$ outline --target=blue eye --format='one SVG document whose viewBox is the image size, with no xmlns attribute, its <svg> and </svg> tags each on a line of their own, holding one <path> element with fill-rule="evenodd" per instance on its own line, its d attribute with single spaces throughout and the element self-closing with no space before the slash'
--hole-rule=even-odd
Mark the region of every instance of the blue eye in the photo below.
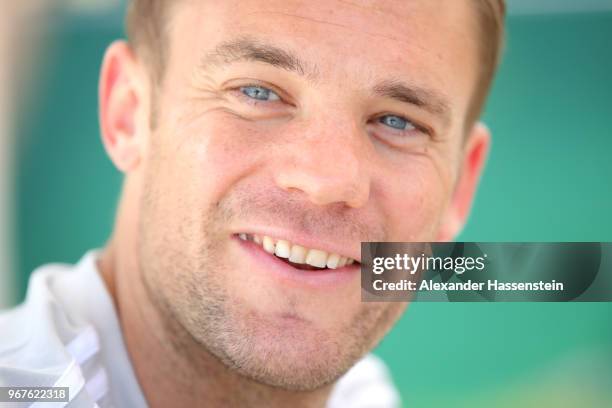
<svg viewBox="0 0 612 408">
<path fill-rule="evenodd" d="M 379 122 L 389 127 L 400 130 L 412 130 L 417 128 L 410 122 L 408 120 L 396 115 L 387 115 L 380 117 Z"/>
<path fill-rule="evenodd" d="M 260 101 L 276 101 L 281 99 L 276 93 L 269 89 L 264 87 L 258 86 L 245 86 L 240 88 L 241 92 L 248 97 Z"/>
</svg>

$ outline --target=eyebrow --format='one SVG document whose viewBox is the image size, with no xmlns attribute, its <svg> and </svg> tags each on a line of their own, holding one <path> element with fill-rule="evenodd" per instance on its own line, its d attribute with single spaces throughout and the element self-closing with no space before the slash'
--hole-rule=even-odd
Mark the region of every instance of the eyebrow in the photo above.
<svg viewBox="0 0 612 408">
<path fill-rule="evenodd" d="M 409 84 L 396 80 L 384 81 L 374 87 L 374 93 L 380 96 L 396 100 L 400 102 L 411 104 L 423 109 L 442 118 L 446 125 L 450 121 L 451 113 L 450 106 L 445 96 L 433 90 L 427 89 Z"/>
<path fill-rule="evenodd" d="M 203 57 L 200 63 L 200 67 L 205 70 L 211 66 L 220 66 L 242 61 L 251 61 L 265 63 L 300 75 L 313 80 L 319 75 L 316 66 L 312 66 L 303 61 L 292 52 L 274 45 L 262 42 L 250 37 L 243 37 L 221 43 Z M 393 99 L 403 103 L 411 104 L 440 117 L 446 126 L 450 121 L 451 113 L 450 105 L 445 96 L 434 90 L 424 88 L 397 80 L 388 80 L 378 83 L 373 89 L 373 93 L 381 97 Z"/>
<path fill-rule="evenodd" d="M 203 69 L 211 65 L 216 66 L 229 64 L 241 61 L 252 61 L 265 63 L 285 70 L 294 72 L 302 76 L 312 77 L 316 77 L 316 69 L 311 67 L 292 53 L 279 47 L 272 45 L 263 43 L 251 38 L 239 38 L 239 39 L 221 43 L 211 52 L 205 55 L 200 64 Z"/>
</svg>

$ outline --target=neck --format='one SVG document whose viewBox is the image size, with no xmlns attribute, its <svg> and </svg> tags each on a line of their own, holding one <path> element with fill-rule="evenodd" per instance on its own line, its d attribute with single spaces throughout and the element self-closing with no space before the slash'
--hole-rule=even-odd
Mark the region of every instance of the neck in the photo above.
<svg viewBox="0 0 612 408">
<path fill-rule="evenodd" d="M 231 370 L 192 338 L 181 325 L 154 302 L 144 284 L 138 260 L 137 229 L 133 226 L 123 229 L 121 223 L 121 208 L 118 223 L 113 238 L 103 252 L 98 265 L 116 306 L 125 342 L 141 387 L 149 404 L 153 408 L 172 406 L 269 407 L 324 407 L 331 392 L 332 385 L 313 391 L 290 391 L 258 383 Z"/>
</svg>

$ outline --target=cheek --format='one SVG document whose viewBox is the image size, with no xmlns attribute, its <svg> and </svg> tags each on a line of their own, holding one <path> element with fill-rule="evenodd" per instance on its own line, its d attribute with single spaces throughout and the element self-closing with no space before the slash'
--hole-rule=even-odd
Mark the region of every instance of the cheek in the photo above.
<svg viewBox="0 0 612 408">
<path fill-rule="evenodd" d="M 381 184 L 380 193 L 381 201 L 385 207 L 385 212 L 388 216 L 388 241 L 403 241 L 426 242 L 434 240 L 445 209 L 451 194 L 451 176 L 431 160 L 424 158 L 419 158 L 415 160 L 408 159 L 401 171 L 402 177 L 388 177 L 385 183 Z"/>
<path fill-rule="evenodd" d="M 186 125 L 175 128 L 172 143 L 176 153 L 170 166 L 181 169 L 181 180 L 185 182 L 201 199 L 210 203 L 218 201 L 241 179 L 253 173 L 263 159 L 262 155 L 264 151 L 261 147 L 259 130 L 245 121 L 229 117 L 225 112 L 217 111 L 208 113 Z"/>
</svg>

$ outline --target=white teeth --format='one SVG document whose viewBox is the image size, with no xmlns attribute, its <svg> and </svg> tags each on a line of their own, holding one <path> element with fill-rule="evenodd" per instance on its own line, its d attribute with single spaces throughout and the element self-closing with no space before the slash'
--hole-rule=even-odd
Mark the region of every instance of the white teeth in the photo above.
<svg viewBox="0 0 612 408">
<path fill-rule="evenodd" d="M 275 253 L 275 255 L 282 258 L 289 258 L 291 250 L 290 243 L 284 240 L 280 240 L 276 242 Z"/>
<path fill-rule="evenodd" d="M 341 268 L 347 265 L 352 265 L 355 261 L 352 259 L 333 253 L 328 253 L 322 250 L 314 249 L 309 249 L 285 240 L 276 240 L 268 236 L 264 236 L 241 233 L 238 238 L 245 241 L 251 241 L 263 247 L 266 252 L 288 260 L 293 263 L 300 264 L 307 264 L 316 267 L 334 269 Z"/>
<path fill-rule="evenodd" d="M 308 253 L 306 259 L 306 263 L 312 266 L 322 268 L 326 267 L 327 255 L 329 255 L 325 252 L 320 250 L 311 249 Z"/>
<path fill-rule="evenodd" d="M 291 247 L 291 251 L 289 259 L 290 262 L 301 264 L 305 263 L 307 251 L 307 249 L 299 245 L 294 245 Z"/>
<path fill-rule="evenodd" d="M 275 244 L 273 239 L 267 236 L 264 236 L 263 241 L 263 247 L 265 251 L 271 254 L 274 254 L 275 250 Z"/>
<path fill-rule="evenodd" d="M 328 268 L 333 269 L 337 268 L 338 266 L 339 261 L 340 257 L 338 254 L 330 254 L 327 260 L 327 262 L 326 264 Z"/>
</svg>

